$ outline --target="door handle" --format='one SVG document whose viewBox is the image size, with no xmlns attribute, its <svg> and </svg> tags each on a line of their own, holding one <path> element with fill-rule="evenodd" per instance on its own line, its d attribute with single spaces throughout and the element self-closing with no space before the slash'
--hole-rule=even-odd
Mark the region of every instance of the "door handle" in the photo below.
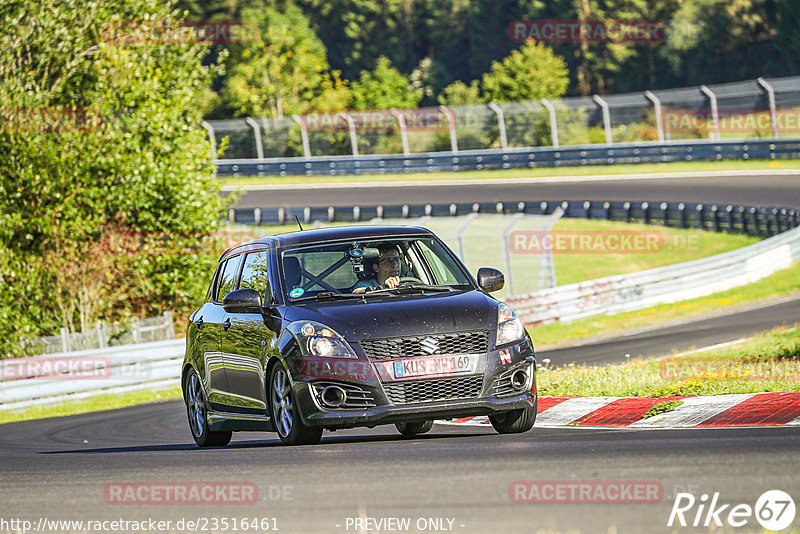
<svg viewBox="0 0 800 534">
<path fill-rule="evenodd" d="M 204 324 L 203 317 L 201 316 L 195 321 L 195 325 L 199 328 Z"/>
<path fill-rule="evenodd" d="M 230 318 L 228 318 L 222 323 L 223 329 L 226 333 L 229 328 L 230 328 L 231 324 Z"/>
</svg>

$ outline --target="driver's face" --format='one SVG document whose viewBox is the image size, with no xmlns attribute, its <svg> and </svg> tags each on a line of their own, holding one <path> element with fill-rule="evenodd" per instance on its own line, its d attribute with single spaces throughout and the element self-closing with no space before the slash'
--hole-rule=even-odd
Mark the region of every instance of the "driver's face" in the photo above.
<svg viewBox="0 0 800 534">
<path fill-rule="evenodd" d="M 387 278 L 400 275 L 400 257 L 398 251 L 395 249 L 391 249 L 381 254 L 377 262 L 377 267 L 373 265 L 373 267 L 377 274 L 377 282 L 382 285 L 384 284 Z"/>
</svg>

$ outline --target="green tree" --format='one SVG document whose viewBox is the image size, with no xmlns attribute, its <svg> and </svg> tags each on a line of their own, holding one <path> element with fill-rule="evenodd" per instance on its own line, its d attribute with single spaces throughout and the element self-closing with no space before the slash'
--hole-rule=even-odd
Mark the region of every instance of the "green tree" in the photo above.
<svg viewBox="0 0 800 534">
<path fill-rule="evenodd" d="M 290 114 L 343 108 L 348 96 L 345 83 L 340 80 L 338 72 L 330 73 L 324 45 L 316 36 L 310 26 L 308 20 L 298 7 L 289 5 L 283 13 L 273 8 L 261 9 L 247 9 L 241 14 L 244 20 L 257 23 L 260 30 L 259 38 L 232 55 L 230 71 L 223 90 L 223 97 L 229 106 L 240 116 L 279 117 Z"/>
<path fill-rule="evenodd" d="M 444 88 L 438 97 L 438 102 L 443 105 L 450 106 L 459 106 L 476 104 L 482 102 L 478 80 L 474 80 L 468 85 L 461 81 L 456 81 Z"/>
<path fill-rule="evenodd" d="M 199 297 L 195 270 L 186 266 L 190 251 L 216 228 L 225 202 L 218 193 L 208 138 L 199 125 L 201 117 L 195 103 L 210 82 L 216 68 L 201 65 L 208 46 L 191 40 L 168 5 L 157 6 L 146 0 L 99 0 L 89 4 L 76 0 L 20 0 L 0 7 L 0 92 L 4 96 L 0 154 L 0 286 L 16 290 L 4 291 L 0 303 L 0 339 L 8 344 L 73 321 L 85 323 L 105 312 L 125 314 L 130 293 L 121 291 L 120 264 L 135 268 L 150 285 L 141 295 L 150 306 L 182 306 Z M 93 270 L 106 241 L 113 231 L 151 242 L 150 254 L 125 254 L 102 271 Z M 76 276 L 62 276 L 72 268 Z M 139 21 L 135 32 L 131 21 Z"/>
<path fill-rule="evenodd" d="M 481 86 L 485 100 L 498 102 L 531 100 L 541 98 L 556 98 L 563 95 L 568 85 L 568 75 L 565 62 L 548 47 L 531 41 L 514 51 L 501 62 L 493 62 L 489 72 L 483 75 Z"/>
<path fill-rule="evenodd" d="M 411 108 L 416 107 L 423 95 L 421 89 L 414 89 L 407 78 L 394 67 L 389 59 L 385 57 L 380 57 L 373 71 L 362 71 L 359 80 L 351 83 L 351 107 L 358 110 L 400 108 Z"/>
</svg>

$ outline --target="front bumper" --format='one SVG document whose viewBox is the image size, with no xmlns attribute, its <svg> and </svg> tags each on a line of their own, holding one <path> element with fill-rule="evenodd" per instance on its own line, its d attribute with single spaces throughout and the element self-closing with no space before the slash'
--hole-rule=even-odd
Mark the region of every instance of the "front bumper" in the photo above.
<svg viewBox="0 0 800 534">
<path fill-rule="evenodd" d="M 314 380 L 296 380 L 294 385 L 301 418 L 306 425 L 333 429 L 396 423 L 414 422 L 435 419 L 445 419 L 496 414 L 518 409 L 530 408 L 536 406 L 536 365 L 533 348 L 527 338 L 518 344 L 484 354 L 481 366 L 482 375 L 480 389 L 474 391 L 474 395 L 462 398 L 431 399 L 419 402 L 393 403 L 386 389 L 401 382 L 383 380 L 373 373 L 365 380 L 346 380 L 343 385 L 348 382 L 372 394 L 374 405 L 361 408 L 337 409 L 324 407 L 314 391 Z M 516 369 L 525 369 L 530 376 L 530 382 L 518 391 L 498 390 L 498 385 Z M 324 383 L 336 383 L 335 379 Z"/>
<path fill-rule="evenodd" d="M 407 422 L 412 422 L 436 419 L 449 419 L 463 417 L 495 414 L 517 409 L 534 407 L 535 403 L 535 395 L 530 392 L 518 396 L 507 398 L 485 397 L 474 399 L 465 399 L 416 403 L 412 405 L 399 405 L 377 406 L 364 411 L 344 410 L 339 411 L 315 409 L 314 413 L 303 416 L 306 425 L 333 429 Z"/>
</svg>

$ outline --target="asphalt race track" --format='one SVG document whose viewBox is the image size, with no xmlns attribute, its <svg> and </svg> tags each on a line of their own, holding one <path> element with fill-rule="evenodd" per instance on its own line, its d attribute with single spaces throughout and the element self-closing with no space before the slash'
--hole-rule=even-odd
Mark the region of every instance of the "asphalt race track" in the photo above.
<svg viewBox="0 0 800 534">
<path fill-rule="evenodd" d="M 323 185 L 283 186 L 270 186 L 264 189 L 247 191 L 238 201 L 236 208 L 260 208 L 371 205 L 436 204 L 509 201 L 531 202 L 572 200 L 625 201 L 668 201 L 694 203 L 756 205 L 766 207 L 800 207 L 800 174 L 776 174 L 744 174 L 716 177 L 712 175 L 697 175 L 689 177 L 636 179 L 636 175 L 624 178 L 602 177 L 593 180 L 582 178 L 578 181 L 541 180 L 514 180 L 494 181 L 464 180 L 457 183 L 430 182 L 425 185 L 402 184 L 389 186 L 379 184 L 359 185 L 338 184 L 332 187 Z"/>
<path fill-rule="evenodd" d="M 662 431 L 535 428 L 525 435 L 496 435 L 492 429 L 436 425 L 431 433 L 413 440 L 403 439 L 391 426 L 326 433 L 318 446 L 282 447 L 273 434 L 240 433 L 228 448 L 200 450 L 191 441 L 181 402 L 173 401 L 101 413 L 4 425 L 0 445 L 2 517 L 25 518 L 37 523 L 39 519 L 128 520 L 199 518 L 276 518 L 279 532 L 378 532 L 346 526 L 349 518 L 409 517 L 414 525 L 420 518 L 450 518 L 455 532 L 696 532 L 704 529 L 666 528 L 676 493 L 689 491 L 697 498 L 719 492 L 719 503 L 754 505 L 763 492 L 777 488 L 797 497 L 800 493 L 798 474 L 800 428 L 687 429 Z M 129 482 L 224 481 L 257 485 L 259 498 L 254 504 L 171 505 L 167 504 L 121 505 L 107 497 L 106 486 Z M 650 503 L 557 504 L 513 503 L 508 490 L 515 481 L 559 481 L 569 485 L 581 481 L 646 481 L 661 488 Z M 762 531 L 753 517 L 748 525 L 734 532 Z M 685 516 L 691 525 L 697 507 Z"/>
<path fill-rule="evenodd" d="M 88 520 L 178 520 L 182 518 L 276 518 L 281 532 L 378 532 L 354 527 L 355 518 L 436 518 L 452 518 L 454 532 L 623 532 L 696 532 L 704 529 L 666 527 L 677 493 L 690 492 L 697 498 L 719 492 L 719 503 L 754 505 L 761 493 L 776 488 L 800 496 L 800 481 L 794 468 L 800 461 L 800 427 L 660 430 L 561 428 L 535 428 L 527 434 L 499 436 L 490 428 L 435 425 L 431 433 L 413 440 L 402 439 L 392 425 L 325 433 L 321 444 L 309 447 L 284 447 L 271 433 L 237 433 L 230 447 L 200 450 L 192 442 L 181 401 L 171 401 L 99 413 L 2 425 L 0 437 L 0 499 L 3 517 Z M 540 353 L 556 363 L 614 361 L 621 349 L 660 354 L 690 342 L 694 345 L 786 322 L 786 316 L 797 317 L 799 298 L 690 324 L 643 332 L 623 339 Z M 121 505 L 108 498 L 107 486 L 129 482 L 167 484 L 179 481 L 232 482 L 258 486 L 259 501 L 251 504 L 188 505 L 184 504 Z M 515 481 L 557 481 L 567 485 L 582 481 L 648 481 L 662 488 L 653 503 L 513 503 Z M 762 531 L 755 520 L 735 532 Z M 696 507 L 686 517 L 691 525 Z"/>
</svg>

